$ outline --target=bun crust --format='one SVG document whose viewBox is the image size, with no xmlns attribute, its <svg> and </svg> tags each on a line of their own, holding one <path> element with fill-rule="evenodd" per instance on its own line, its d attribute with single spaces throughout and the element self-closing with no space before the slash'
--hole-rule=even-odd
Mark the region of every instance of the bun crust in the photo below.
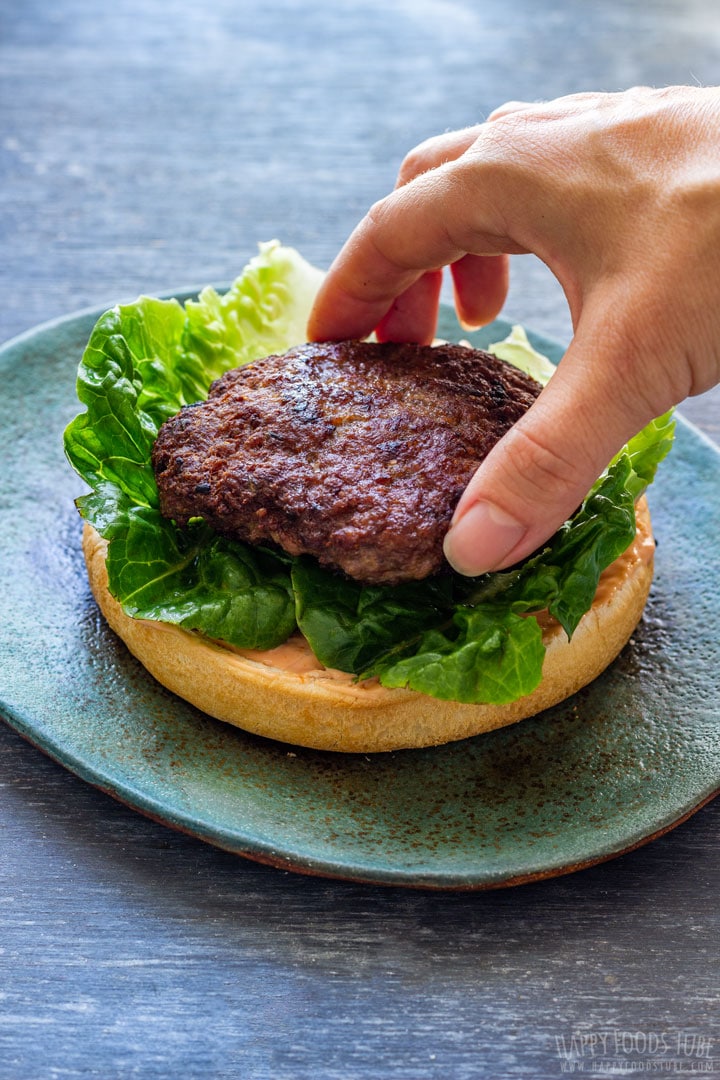
<svg viewBox="0 0 720 1080">
<path fill-rule="evenodd" d="M 414 691 L 381 687 L 375 680 L 357 684 L 348 676 L 317 667 L 308 648 L 297 671 L 279 666 L 282 648 L 257 659 L 259 654 L 244 654 L 172 625 L 129 618 L 108 591 L 105 559 L 107 544 L 87 523 L 83 535 L 83 548 L 92 592 L 108 623 L 151 674 L 166 687 L 210 715 L 261 736 L 316 749 L 349 752 L 374 752 L 437 745 L 486 732 L 524 719 L 563 700 L 596 678 L 612 661 L 627 642 L 642 615 L 653 576 L 653 544 L 648 510 L 644 499 L 637 505 L 638 537 L 633 545 L 603 576 L 593 607 L 585 614 L 570 642 L 556 623 L 544 630 L 547 649 L 541 683 L 530 695 L 505 705 L 472 705 L 438 700 Z"/>
</svg>

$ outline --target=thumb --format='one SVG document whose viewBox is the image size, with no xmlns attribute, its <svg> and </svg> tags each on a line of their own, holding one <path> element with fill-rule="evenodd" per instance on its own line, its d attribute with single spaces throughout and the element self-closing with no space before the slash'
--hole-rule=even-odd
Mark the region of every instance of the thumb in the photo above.
<svg viewBox="0 0 720 1080">
<path fill-rule="evenodd" d="M 637 393 L 631 373 L 640 371 L 640 363 L 634 363 L 621 334 L 580 331 L 581 327 L 556 372 L 533 405 L 493 449 L 479 467 L 462 496 L 445 539 L 445 557 L 458 572 L 471 576 L 513 565 L 536 550 L 572 515 L 613 456 L 637 431 L 674 402 L 664 402 L 657 386 L 657 410 L 652 403 L 650 393 Z"/>
</svg>

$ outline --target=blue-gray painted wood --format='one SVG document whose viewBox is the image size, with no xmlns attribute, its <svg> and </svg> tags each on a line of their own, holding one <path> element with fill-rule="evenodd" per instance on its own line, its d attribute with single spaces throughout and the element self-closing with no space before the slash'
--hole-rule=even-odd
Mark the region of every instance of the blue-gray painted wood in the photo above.
<svg viewBox="0 0 720 1080">
<path fill-rule="evenodd" d="M 226 1077 L 235 1080 L 394 1078 L 556 1077 L 573 1034 L 585 1034 L 585 1074 L 604 1044 L 590 1036 L 618 1032 L 622 1061 L 652 1063 L 652 1036 L 678 1039 L 688 1060 L 708 1061 L 706 1040 L 715 1038 L 715 1067 L 702 1075 L 719 1075 L 717 897 L 720 891 L 719 805 L 709 806 L 673 833 L 640 851 L 571 877 L 483 895 L 435 895 L 302 878 L 236 859 L 143 819 L 76 779 L 0 725 L 0 1078 Z M 702 2 L 609 0 L 604 3 L 411 0 L 176 2 L 125 0 L 102 6 L 86 0 L 0 4 L 0 340 L 71 310 L 150 292 L 232 278 L 260 240 L 277 236 L 325 266 L 366 207 L 389 189 L 405 149 L 432 133 L 475 122 L 506 98 L 545 98 L 585 88 L 617 89 L 635 83 L 714 82 L 720 69 L 720 14 Z M 550 336 L 567 337 L 569 328 L 562 295 L 542 266 L 518 259 L 508 312 Z M 686 405 L 686 413 L 717 438 L 720 396 L 715 392 Z"/>
</svg>

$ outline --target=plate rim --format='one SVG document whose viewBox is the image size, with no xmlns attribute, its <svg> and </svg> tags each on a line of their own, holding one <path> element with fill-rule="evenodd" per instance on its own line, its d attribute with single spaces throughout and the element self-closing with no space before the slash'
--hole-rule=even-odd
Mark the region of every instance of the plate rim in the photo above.
<svg viewBox="0 0 720 1080">
<path fill-rule="evenodd" d="M 416 869 L 386 868 L 376 874 L 352 861 L 337 863 L 319 857 L 305 858 L 297 852 L 280 851 L 261 837 L 246 834 L 239 845 L 237 828 L 222 830 L 195 814 L 185 814 L 126 780 L 113 775 L 110 762 L 106 771 L 67 747 L 27 717 L 0 701 L 0 717 L 25 740 L 80 779 L 146 817 L 218 848 L 260 863 L 313 876 L 385 886 L 452 891 L 478 891 L 512 886 L 556 877 L 605 862 L 643 846 L 681 824 L 720 794 L 720 785 L 697 796 L 699 800 L 676 817 L 671 815 L 654 830 L 613 849 L 597 853 L 585 860 L 570 862 L 561 860 L 542 869 L 512 876 L 500 875 L 495 879 L 482 874 L 482 865 L 467 873 L 440 871 L 436 874 L 420 872 Z M 104 305 L 84 308 L 46 321 L 16 335 L 0 345 L 0 367 L 4 368 L 9 355 L 17 348 L 73 322 L 96 320 L 109 308 Z M 678 419 L 692 437 L 698 440 L 720 461 L 720 446 L 679 412 Z M 557 353 L 564 351 L 562 344 L 528 328 L 530 338 Z M 162 298 L 183 301 L 198 294 L 201 289 L 192 287 L 164 292 Z M 505 334 L 513 323 L 500 318 L 492 324 Z M 229 285 L 217 285 L 213 288 L 223 292 Z M 451 312 L 449 305 L 443 304 L 445 310 Z"/>
</svg>

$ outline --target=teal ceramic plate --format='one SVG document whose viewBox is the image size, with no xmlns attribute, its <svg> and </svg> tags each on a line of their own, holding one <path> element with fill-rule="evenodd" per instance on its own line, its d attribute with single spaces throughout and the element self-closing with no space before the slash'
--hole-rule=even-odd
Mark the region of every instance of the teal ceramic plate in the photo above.
<svg viewBox="0 0 720 1080">
<path fill-rule="evenodd" d="M 346 756 L 295 749 L 258 738 L 207 718 L 156 684 L 103 624 L 90 595 L 79 550 L 80 523 L 72 503 L 82 487 L 62 456 L 61 432 L 77 410 L 73 389 L 77 362 L 98 313 L 92 311 L 40 327 L 0 349 L 0 428 L 3 438 L 0 510 L 3 556 L 0 571 L 0 712 L 15 729 L 79 776 L 153 818 L 238 854 L 298 871 L 365 881 L 440 888 L 487 888 L 559 874 L 609 858 L 665 832 L 710 799 L 720 786 L 720 455 L 698 432 L 681 422 L 675 447 L 652 490 L 651 505 L 659 543 L 656 578 L 646 616 L 623 654 L 600 679 L 566 703 L 514 727 L 438 749 L 371 756 Z M 502 323 L 476 337 L 478 345 L 505 335 L 508 327 Z M 453 339 L 460 331 L 446 310 L 441 334 Z M 558 346 L 535 340 L 557 358 Z"/>
</svg>

